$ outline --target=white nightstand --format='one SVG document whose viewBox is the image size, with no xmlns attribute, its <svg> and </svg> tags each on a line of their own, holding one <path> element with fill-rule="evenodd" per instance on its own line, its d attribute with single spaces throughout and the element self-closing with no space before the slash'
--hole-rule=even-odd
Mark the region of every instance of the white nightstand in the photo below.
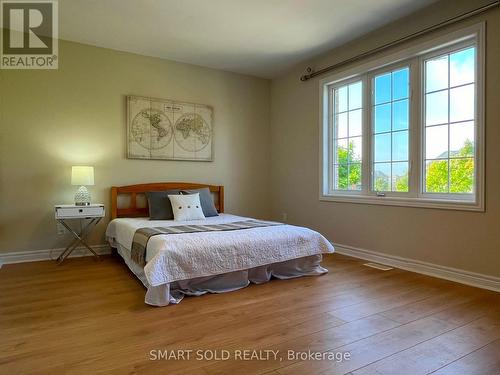
<svg viewBox="0 0 500 375">
<path fill-rule="evenodd" d="M 73 235 L 74 239 L 66 248 L 57 259 L 59 263 L 63 262 L 71 253 L 76 247 L 80 243 L 90 251 L 97 257 L 99 256 L 85 241 L 85 239 L 98 222 L 105 216 L 104 204 L 92 204 L 87 206 L 67 205 L 55 205 L 55 218 L 60 223 Z M 67 222 L 69 220 L 84 220 L 88 219 L 90 220 L 82 228 L 79 234 L 69 226 Z"/>
</svg>

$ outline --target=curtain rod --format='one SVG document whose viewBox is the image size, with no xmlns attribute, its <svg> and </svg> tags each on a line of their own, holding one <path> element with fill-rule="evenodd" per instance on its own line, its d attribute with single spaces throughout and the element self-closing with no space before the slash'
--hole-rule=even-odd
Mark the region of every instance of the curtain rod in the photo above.
<svg viewBox="0 0 500 375">
<path fill-rule="evenodd" d="M 496 6 L 500 5 L 500 0 L 498 0 L 491 3 L 459 15 L 439 23 L 403 37 L 383 45 L 342 61 L 326 67 L 315 72 L 313 72 L 311 67 L 307 67 L 307 74 L 302 75 L 300 78 L 301 81 L 306 81 L 312 78 L 331 71 L 340 67 L 356 61 L 398 45 L 415 38 L 449 25 L 463 20 L 484 12 Z"/>
</svg>

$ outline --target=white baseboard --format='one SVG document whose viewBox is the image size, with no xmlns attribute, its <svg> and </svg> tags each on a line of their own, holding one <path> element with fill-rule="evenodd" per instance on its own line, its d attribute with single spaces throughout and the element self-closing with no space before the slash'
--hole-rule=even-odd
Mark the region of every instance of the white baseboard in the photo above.
<svg viewBox="0 0 500 375">
<path fill-rule="evenodd" d="M 463 270 L 430 263 L 401 257 L 391 255 L 369 250 L 354 247 L 346 245 L 332 243 L 337 253 L 387 265 L 406 270 L 418 273 L 436 277 L 493 291 L 500 292 L 500 278 L 498 277 L 481 274 Z"/>
<path fill-rule="evenodd" d="M 8 264 L 39 261 L 54 260 L 65 250 L 62 248 L 55 249 L 50 249 L 16 252 L 4 253 L 0 253 L 0 268 L 2 264 Z M 77 248 L 68 256 L 71 258 L 76 257 L 89 256 L 94 255 L 89 250 L 82 246 Z M 103 244 L 101 245 L 93 245 L 92 248 L 99 254 L 111 254 L 111 247 L 107 244 Z"/>
</svg>

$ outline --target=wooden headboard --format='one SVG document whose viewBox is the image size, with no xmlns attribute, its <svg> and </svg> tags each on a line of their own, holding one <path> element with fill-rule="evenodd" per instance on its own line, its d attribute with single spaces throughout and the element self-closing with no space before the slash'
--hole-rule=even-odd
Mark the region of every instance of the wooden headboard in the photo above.
<svg viewBox="0 0 500 375">
<path fill-rule="evenodd" d="M 166 183 L 152 183 L 132 185 L 116 187 L 115 186 L 111 187 L 111 219 L 122 217 L 145 217 L 149 216 L 149 211 L 146 198 L 141 201 L 146 202 L 142 206 L 138 204 L 138 197 L 147 192 L 158 191 L 162 191 L 174 189 L 179 189 L 183 190 L 196 189 L 208 187 L 215 196 L 214 202 L 215 206 L 219 213 L 224 213 L 224 187 L 222 186 L 193 183 L 171 182 Z M 118 207 L 118 197 L 124 195 L 128 195 L 130 199 L 129 200 L 128 207 Z"/>
</svg>

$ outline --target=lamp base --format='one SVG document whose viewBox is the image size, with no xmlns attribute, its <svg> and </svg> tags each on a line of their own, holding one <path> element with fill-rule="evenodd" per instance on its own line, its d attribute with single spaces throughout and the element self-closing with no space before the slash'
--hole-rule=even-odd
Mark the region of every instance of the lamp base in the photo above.
<svg viewBox="0 0 500 375">
<path fill-rule="evenodd" d="M 91 204 L 91 196 L 89 192 L 85 186 L 80 186 L 75 195 L 75 205 L 80 206 L 87 206 Z"/>
</svg>

